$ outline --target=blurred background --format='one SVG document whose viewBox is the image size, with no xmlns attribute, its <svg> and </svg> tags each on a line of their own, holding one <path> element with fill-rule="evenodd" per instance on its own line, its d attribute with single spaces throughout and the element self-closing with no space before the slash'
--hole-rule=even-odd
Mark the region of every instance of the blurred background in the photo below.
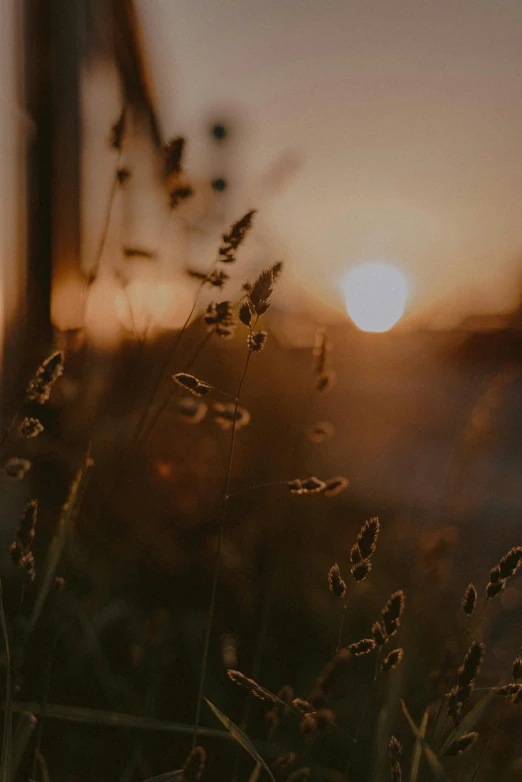
<svg viewBox="0 0 522 782">
<path fill-rule="evenodd" d="M 401 677 L 413 711 L 435 696 L 427 684 L 445 649 L 458 648 L 460 597 L 470 580 L 487 583 L 487 572 L 520 537 L 522 498 L 522 222 L 521 5 L 516 0 L 393 4 L 382 2 L 211 0 L 0 0 L 0 155 L 4 184 L 0 196 L 0 299 L 3 418 L 9 422 L 28 378 L 52 347 L 64 349 L 66 369 L 41 417 L 46 432 L 35 441 L 7 443 L 2 454 L 30 457 L 35 463 L 24 485 L 3 480 L 2 533 L 5 555 L 23 505 L 32 495 L 41 498 L 41 531 L 35 546 L 44 557 L 72 478 L 90 444 L 96 466 L 61 567 L 67 584 L 56 619 L 61 634 L 51 682 L 42 681 L 38 660 L 51 632 L 45 626 L 21 683 L 21 701 L 38 702 L 47 686 L 49 703 L 192 724 L 200 667 L 230 434 L 217 428 L 211 412 L 194 427 L 180 409 L 186 394 L 170 387 L 169 374 L 186 369 L 235 396 L 245 356 L 245 337 L 239 328 L 232 340 L 209 339 L 201 316 L 211 299 L 238 300 L 243 282 L 280 260 L 285 265 L 264 324 L 270 336 L 265 350 L 251 362 L 242 400 L 252 422 L 238 432 L 232 472 L 233 489 L 312 475 L 347 477 L 350 487 L 337 497 L 292 497 L 280 486 L 241 494 L 231 501 L 208 681 L 208 697 L 250 730 L 267 753 L 280 748 L 266 733 L 260 704 L 243 714 L 244 701 L 226 679 L 225 666 L 238 668 L 276 690 L 288 683 L 304 698 L 334 649 L 340 611 L 328 591 L 326 573 L 335 560 L 342 566 L 363 520 L 378 514 L 384 529 L 371 583 L 364 582 L 348 609 L 350 638 L 363 637 L 392 590 L 403 588 L 409 596 L 403 643 L 409 649 Z M 42 746 L 53 780 L 139 780 L 178 767 L 190 746 L 190 733 L 110 728 L 54 718 L 50 708 Z M 522 641 L 522 589 L 514 580 L 485 617 L 482 633 L 488 642 L 484 687 L 503 678 Z M 197 274 L 211 269 L 223 231 L 250 209 L 259 210 L 224 291 L 202 291 L 180 346 L 164 365 L 199 292 Z M 483 779 L 521 779 L 522 736 L 510 714 Z M 341 780 L 344 747 L 329 735 L 309 753 L 316 780 Z M 327 355 L 337 383 L 325 394 L 314 392 L 313 349 L 317 329 L 326 327 L 332 348 Z M 152 405 L 158 421 L 138 442 L 134 433 L 163 364 L 165 378 Z M 210 765 L 223 780 L 234 751 L 222 738 L 209 739 Z M 184 137 L 183 166 L 175 173 L 165 168 L 164 143 Z M 397 693 L 387 694 L 390 720 L 407 745 L 407 730 L 397 716 Z M 346 684 L 343 703 L 361 699 L 361 681 Z M 356 779 L 380 779 L 379 772 L 361 764 Z M 339 704 L 340 713 L 356 724 L 358 715 Z"/>
</svg>

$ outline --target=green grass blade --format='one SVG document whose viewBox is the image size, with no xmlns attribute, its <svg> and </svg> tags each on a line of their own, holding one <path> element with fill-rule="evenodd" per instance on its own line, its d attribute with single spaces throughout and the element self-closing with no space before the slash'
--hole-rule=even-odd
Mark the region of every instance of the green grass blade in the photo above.
<svg viewBox="0 0 522 782">
<path fill-rule="evenodd" d="M 496 695 L 496 692 L 490 691 L 471 709 L 456 727 L 449 735 L 438 752 L 439 757 L 443 756 L 450 746 L 465 734 L 471 732 L 480 717 L 486 708 Z"/>
<path fill-rule="evenodd" d="M 187 724 L 168 721 L 103 710 L 46 703 L 44 708 L 46 720 L 52 719 L 80 724 L 95 725 L 99 726 L 170 733 L 184 735 L 192 735 L 196 726 L 192 724 Z M 11 709 L 15 713 L 29 711 L 38 716 L 41 712 L 41 702 L 14 702 Z M 230 741 L 232 738 L 228 732 L 209 728 L 201 728 L 198 732 L 203 736 Z"/>
<path fill-rule="evenodd" d="M 414 735 L 421 746 L 428 764 L 437 782 L 448 782 L 446 775 L 442 766 L 434 751 L 428 744 L 413 720 L 403 700 L 401 700 L 401 704 L 403 712 L 407 720 Z"/>
<path fill-rule="evenodd" d="M 28 743 L 36 727 L 37 723 L 35 716 L 32 713 L 23 711 L 19 713 L 15 731 L 14 730 L 12 756 L 12 773 L 15 775 L 26 751 Z"/>
<path fill-rule="evenodd" d="M 262 765 L 258 762 L 253 770 L 251 775 L 249 778 L 248 782 L 258 782 L 258 781 L 262 767 Z"/>
<path fill-rule="evenodd" d="M 419 770 L 422 751 L 422 747 L 418 738 L 416 740 L 412 760 L 410 776 L 410 782 L 416 782 Z M 428 711 L 425 711 L 419 729 L 422 738 L 425 738 L 429 716 Z"/>
<path fill-rule="evenodd" d="M 90 447 L 89 447 L 82 467 L 78 472 L 71 486 L 69 494 L 61 512 L 57 531 L 51 542 L 45 564 L 42 580 L 29 621 L 28 634 L 32 634 L 38 621 L 55 578 L 57 568 L 79 501 L 83 496 L 86 484 L 86 478 L 89 469 L 93 463 L 90 457 Z"/>
<path fill-rule="evenodd" d="M 3 594 L 2 583 L 0 579 L 0 623 L 4 642 L 6 658 L 5 695 L 5 705 L 4 724 L 0 764 L 0 782 L 11 782 L 12 752 L 12 699 L 11 668 L 10 651 L 8 633 L 6 620 L 3 603 Z"/>
<path fill-rule="evenodd" d="M 234 738 L 250 755 L 252 758 L 264 768 L 272 781 L 275 782 L 275 778 L 269 768 L 245 733 L 213 704 L 205 697 L 205 701 L 215 715 Z"/>
</svg>

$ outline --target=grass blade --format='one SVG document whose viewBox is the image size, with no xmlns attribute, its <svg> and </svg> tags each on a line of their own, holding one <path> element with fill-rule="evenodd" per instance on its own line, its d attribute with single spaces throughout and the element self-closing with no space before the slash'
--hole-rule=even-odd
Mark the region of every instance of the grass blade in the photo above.
<svg viewBox="0 0 522 782">
<path fill-rule="evenodd" d="M 248 782 L 258 782 L 258 781 L 262 767 L 262 765 L 258 762 L 253 770 L 251 775 L 249 778 Z"/>
<path fill-rule="evenodd" d="M 37 721 L 33 714 L 29 712 L 20 712 L 13 738 L 12 759 L 12 774 L 16 775 L 17 770 L 22 760 L 29 741 L 36 727 Z"/>
<path fill-rule="evenodd" d="M 236 740 L 250 755 L 254 760 L 264 768 L 272 781 L 275 782 L 275 778 L 269 768 L 245 733 L 213 704 L 206 698 L 204 699 L 215 715 Z"/>
<path fill-rule="evenodd" d="M 422 747 L 419 739 L 416 739 L 412 760 L 410 776 L 410 782 L 416 782 L 419 770 L 421 756 L 422 754 Z M 419 729 L 422 738 L 425 738 L 429 716 L 428 711 L 425 711 Z"/>
<path fill-rule="evenodd" d="M 401 704 L 403 712 L 407 720 L 414 735 L 421 746 L 428 764 L 437 782 L 448 782 L 446 775 L 442 766 L 434 751 L 428 744 L 413 720 L 403 700 L 401 700 Z"/>
<path fill-rule="evenodd" d="M 169 733 L 185 735 L 191 735 L 194 731 L 194 725 L 167 721 L 153 718 L 141 717 L 123 713 L 88 708 L 46 703 L 44 707 L 46 721 L 52 719 L 81 724 Z M 30 711 L 38 717 L 42 711 L 40 702 L 14 702 L 11 709 L 15 713 Z M 203 736 L 231 741 L 231 737 L 228 732 L 209 728 L 203 728 L 198 732 Z"/>
<path fill-rule="evenodd" d="M 3 603 L 3 594 L 2 583 L 0 579 L 0 624 L 5 648 L 6 662 L 5 691 L 5 705 L 4 724 L 0 764 L 0 782 L 11 782 L 12 750 L 12 699 L 11 668 L 10 651 L 8 633 L 6 620 Z"/>
<path fill-rule="evenodd" d="M 174 782 L 177 780 L 181 780 L 183 772 L 182 768 L 181 770 L 170 772 L 145 780 L 144 782 Z"/>
<path fill-rule="evenodd" d="M 90 445 L 83 466 L 78 472 L 73 482 L 67 499 L 63 506 L 59 521 L 58 529 L 51 542 L 45 564 L 42 580 L 29 621 L 28 635 L 32 634 L 38 621 L 53 583 L 57 568 L 79 501 L 83 496 L 86 485 L 86 478 L 89 468 L 94 464 L 90 456 Z"/>
<path fill-rule="evenodd" d="M 462 736 L 467 733 L 471 732 L 483 712 L 496 695 L 495 691 L 491 691 L 480 700 L 466 715 L 446 739 L 438 753 L 438 757 L 443 756 L 449 747 Z"/>
</svg>

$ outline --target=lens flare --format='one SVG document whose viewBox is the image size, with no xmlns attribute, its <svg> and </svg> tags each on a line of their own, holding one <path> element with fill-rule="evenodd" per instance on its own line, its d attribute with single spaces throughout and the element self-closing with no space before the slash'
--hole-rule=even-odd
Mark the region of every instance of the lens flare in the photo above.
<svg viewBox="0 0 522 782">
<path fill-rule="evenodd" d="M 342 278 L 342 285 L 347 313 L 360 330 L 371 332 L 385 332 L 392 328 L 403 315 L 409 291 L 407 279 L 404 274 L 395 267 L 385 263 L 372 263 L 364 263 L 349 272 Z"/>
</svg>

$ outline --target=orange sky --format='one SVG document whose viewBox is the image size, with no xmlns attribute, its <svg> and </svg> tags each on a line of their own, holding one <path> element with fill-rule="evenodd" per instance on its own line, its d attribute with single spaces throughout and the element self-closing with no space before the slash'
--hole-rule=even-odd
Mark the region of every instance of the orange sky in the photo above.
<svg viewBox="0 0 522 782">
<path fill-rule="evenodd" d="M 375 0 L 320 0 L 138 0 L 162 124 L 167 135 L 186 134 L 190 141 L 188 163 L 193 172 L 205 174 L 212 159 L 206 128 L 207 118 L 224 107 L 242 118 L 236 138 L 237 210 L 260 205 L 260 226 L 268 229 L 289 262 L 289 276 L 304 281 L 321 297 L 339 304 L 341 275 L 363 261 L 387 261 L 406 271 L 412 284 L 409 314 L 428 314 L 442 300 L 446 306 L 435 322 L 451 321 L 470 311 L 495 311 L 512 307 L 518 295 L 518 277 L 522 269 L 522 4 L 517 0 L 439 0 L 435 2 Z M 303 164 L 284 192 L 265 204 L 257 186 L 270 163 L 285 149 L 299 154 Z"/>
</svg>

